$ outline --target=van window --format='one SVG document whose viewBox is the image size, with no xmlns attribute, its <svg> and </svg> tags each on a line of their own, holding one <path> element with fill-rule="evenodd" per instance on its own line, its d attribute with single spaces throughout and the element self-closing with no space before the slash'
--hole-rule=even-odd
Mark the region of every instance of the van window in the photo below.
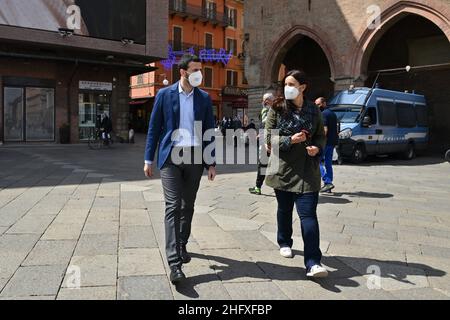
<svg viewBox="0 0 450 320">
<path fill-rule="evenodd" d="M 372 107 L 371 107 L 367 109 L 367 113 L 366 116 L 369 116 L 371 120 L 371 125 L 375 125 L 377 122 L 377 112 L 376 108 Z"/>
<path fill-rule="evenodd" d="M 398 123 L 399 127 L 408 128 L 415 127 L 417 122 L 416 119 L 416 115 L 413 104 L 401 103 L 396 103 L 397 109 L 397 115 Z"/>
<path fill-rule="evenodd" d="M 416 105 L 415 108 L 418 126 L 423 127 L 427 127 L 428 125 L 428 118 L 426 106 L 422 105 Z"/>
<path fill-rule="evenodd" d="M 378 104 L 378 108 L 380 115 L 380 123 L 381 125 L 392 126 L 396 126 L 397 124 L 397 114 L 396 110 L 395 105 L 393 102 L 387 101 L 378 101 L 377 104 Z"/>
</svg>

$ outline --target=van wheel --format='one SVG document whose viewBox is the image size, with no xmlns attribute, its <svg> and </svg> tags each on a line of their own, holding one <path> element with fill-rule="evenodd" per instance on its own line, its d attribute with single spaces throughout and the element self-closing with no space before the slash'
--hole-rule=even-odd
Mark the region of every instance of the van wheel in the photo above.
<svg viewBox="0 0 450 320">
<path fill-rule="evenodd" d="M 366 154 L 364 146 L 360 144 L 359 144 L 354 147 L 354 148 L 351 159 L 354 164 L 358 164 L 362 163 L 365 159 L 366 158 Z"/>
<path fill-rule="evenodd" d="M 409 143 L 407 147 L 407 150 L 404 152 L 403 157 L 406 160 L 410 160 L 414 159 L 416 155 L 414 145 L 413 143 Z"/>
<path fill-rule="evenodd" d="M 445 155 L 445 157 L 446 161 L 450 162 L 450 150 L 448 150 Z"/>
</svg>

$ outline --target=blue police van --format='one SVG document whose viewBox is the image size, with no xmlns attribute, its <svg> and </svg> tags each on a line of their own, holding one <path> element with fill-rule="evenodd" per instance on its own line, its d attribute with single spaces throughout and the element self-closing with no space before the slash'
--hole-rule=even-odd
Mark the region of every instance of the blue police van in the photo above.
<svg viewBox="0 0 450 320">
<path fill-rule="evenodd" d="M 409 160 L 414 158 L 417 152 L 423 151 L 427 148 L 429 136 L 427 109 L 425 96 L 412 93 L 407 93 L 376 88 L 351 88 L 337 94 L 329 103 L 329 108 L 336 113 L 340 124 L 339 145 L 337 149 L 340 159 L 349 159 L 355 163 L 362 163 L 368 155 L 376 155 L 399 154 Z"/>
</svg>

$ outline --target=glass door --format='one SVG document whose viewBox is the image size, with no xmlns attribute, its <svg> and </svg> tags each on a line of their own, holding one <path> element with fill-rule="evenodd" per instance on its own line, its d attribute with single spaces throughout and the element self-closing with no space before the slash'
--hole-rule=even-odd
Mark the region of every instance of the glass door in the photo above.
<svg viewBox="0 0 450 320">
<path fill-rule="evenodd" d="M 54 89 L 46 88 L 34 88 L 28 87 L 26 90 L 26 141 L 54 141 L 55 137 L 54 102 L 55 102 L 54 95 Z"/>
<path fill-rule="evenodd" d="M 54 89 L 48 88 L 16 87 L 4 87 L 4 136 L 6 142 L 41 141 L 55 141 L 55 110 Z"/>
<path fill-rule="evenodd" d="M 23 88 L 19 88 L 5 87 L 4 90 L 4 138 L 6 142 L 23 141 L 24 138 L 23 133 L 24 130 L 23 125 L 23 115 L 24 111 Z"/>
</svg>

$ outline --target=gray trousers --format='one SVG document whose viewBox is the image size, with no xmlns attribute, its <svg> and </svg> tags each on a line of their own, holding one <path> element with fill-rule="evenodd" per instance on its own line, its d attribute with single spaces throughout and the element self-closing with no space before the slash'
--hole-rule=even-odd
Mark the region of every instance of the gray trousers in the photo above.
<svg viewBox="0 0 450 320">
<path fill-rule="evenodd" d="M 194 212 L 194 207 L 196 198 L 204 168 L 202 164 L 187 164 L 183 163 L 178 165 L 174 164 L 170 157 L 160 171 L 164 193 L 166 207 L 165 214 L 165 226 L 166 252 L 168 263 L 170 267 L 183 265 L 180 258 L 180 245 L 187 245 L 191 232 L 191 225 Z M 194 150 L 189 148 L 187 150 Z"/>
</svg>

